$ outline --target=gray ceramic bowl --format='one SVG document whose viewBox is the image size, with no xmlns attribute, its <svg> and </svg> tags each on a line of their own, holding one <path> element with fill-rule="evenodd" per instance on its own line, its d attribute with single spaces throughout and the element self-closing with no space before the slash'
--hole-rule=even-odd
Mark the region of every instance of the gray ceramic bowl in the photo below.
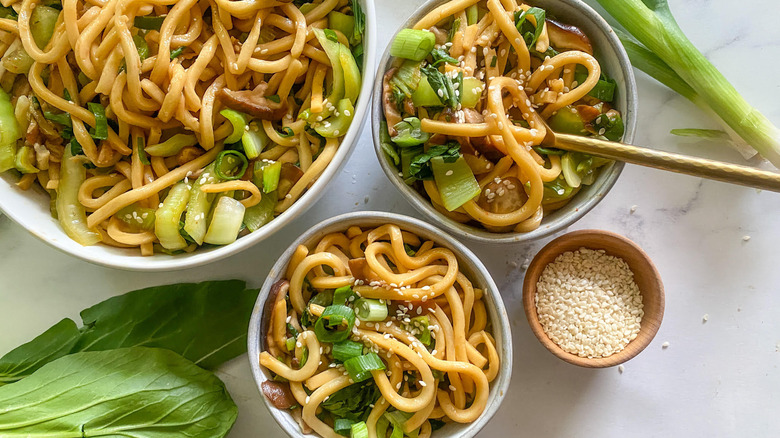
<svg viewBox="0 0 780 438">
<path fill-rule="evenodd" d="M 261 383 L 269 379 L 268 371 L 259 366 L 259 356 L 262 351 L 262 337 L 264 308 L 272 285 L 282 278 L 291 257 L 298 245 L 312 245 L 328 233 L 344 231 L 351 226 L 373 227 L 389 223 L 395 224 L 426 239 L 432 240 L 439 245 L 452 250 L 458 259 L 461 271 L 471 279 L 475 286 L 482 288 L 485 292 L 485 300 L 501 363 L 500 371 L 496 379 L 491 383 L 489 399 L 485 411 L 475 422 L 468 424 L 459 424 L 451 423 L 432 434 L 437 438 L 467 438 L 475 436 L 496 413 L 509 387 L 512 367 L 512 342 L 508 316 L 497 287 L 487 269 L 469 249 L 457 240 L 443 233 L 431 225 L 417 219 L 391 213 L 366 211 L 345 214 L 328 219 L 315 226 L 292 243 L 269 272 L 257 299 L 249 326 L 248 339 L 248 354 L 253 375 L 259 390 Z M 274 419 L 289 436 L 298 438 L 318 436 L 303 434 L 295 421 L 287 411 L 277 409 L 261 394 L 262 398 Z"/>
<path fill-rule="evenodd" d="M 545 217 L 539 229 L 526 233 L 495 233 L 476 227 L 459 223 L 438 212 L 427 198 L 403 182 L 397 170 L 382 152 L 379 137 L 380 122 L 383 118 L 382 103 L 382 78 L 391 61 L 388 45 L 380 62 L 373 93 L 372 112 L 373 139 L 376 153 L 384 173 L 393 184 L 412 205 L 431 220 L 456 236 L 489 243 L 527 242 L 542 238 L 562 230 L 574 223 L 595 207 L 614 185 L 623 169 L 625 163 L 617 162 L 601 170 L 594 184 L 585 187 L 564 207 Z M 625 126 L 624 143 L 632 143 L 635 133 L 637 109 L 637 95 L 635 79 L 631 65 L 622 45 L 608 23 L 592 8 L 579 0 L 532 0 L 528 3 L 546 9 L 549 14 L 564 23 L 577 26 L 589 37 L 604 72 L 617 81 L 618 92 L 614 105 L 623 115 Z M 450 0 L 431 0 L 424 3 L 398 30 L 410 27 L 431 10 Z"/>
</svg>

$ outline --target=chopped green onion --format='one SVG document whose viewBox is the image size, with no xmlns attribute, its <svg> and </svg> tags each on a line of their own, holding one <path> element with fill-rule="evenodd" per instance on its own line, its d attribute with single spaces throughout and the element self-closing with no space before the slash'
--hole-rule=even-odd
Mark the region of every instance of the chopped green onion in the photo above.
<svg viewBox="0 0 780 438">
<path fill-rule="evenodd" d="M 43 115 L 46 119 L 64 126 L 68 127 L 72 127 L 72 123 L 70 114 L 66 113 L 54 113 L 50 111 L 44 111 Z"/>
<path fill-rule="evenodd" d="M 397 35 L 393 41 L 390 50 L 391 56 L 418 61 L 424 60 L 435 46 L 435 35 L 431 32 L 426 30 L 402 29 Z"/>
<path fill-rule="evenodd" d="M 333 297 L 333 302 L 337 304 L 342 304 L 346 305 L 351 304 L 351 302 L 358 298 L 358 295 L 354 292 L 350 286 L 344 286 L 335 290 Z M 330 268 L 327 266 L 323 266 L 323 268 Z"/>
<path fill-rule="evenodd" d="M 300 367 L 306 366 L 305 365 L 308 360 L 309 352 L 309 351 L 308 347 L 304 346 L 302 349 L 300 361 Z"/>
<path fill-rule="evenodd" d="M 289 351 L 293 351 L 296 345 L 296 338 L 294 337 L 288 337 L 285 342 L 286 348 Z"/>
<path fill-rule="evenodd" d="M 136 138 L 136 147 L 138 154 L 139 159 L 142 164 L 146 165 L 150 165 L 150 162 L 147 156 L 145 149 L 145 138 L 140 136 Z"/>
<path fill-rule="evenodd" d="M 241 140 L 246 128 L 249 116 L 243 113 L 230 109 L 224 109 L 219 112 L 223 116 L 233 125 L 233 131 L 224 141 L 225 144 L 232 144 Z"/>
<path fill-rule="evenodd" d="M 95 118 L 95 124 L 94 131 L 90 133 L 93 138 L 101 140 L 106 140 L 108 137 L 108 126 L 106 117 L 105 113 L 105 109 L 102 104 L 90 102 L 87 104 L 88 108 L 93 114 Z"/>
<path fill-rule="evenodd" d="M 455 162 L 449 162 L 440 156 L 431 158 L 431 166 L 436 184 L 441 196 L 443 206 L 449 211 L 453 211 L 472 199 L 476 197 L 481 193 L 481 189 L 471 169 L 461 155 Z"/>
<path fill-rule="evenodd" d="M 563 155 L 567 152 L 564 150 L 554 148 L 538 147 L 533 147 L 533 150 L 537 152 L 538 154 L 543 155 Z"/>
<path fill-rule="evenodd" d="M 430 135 L 427 133 L 421 130 L 421 123 L 419 119 L 415 117 L 409 117 L 398 123 L 394 127 L 397 132 L 397 135 L 392 137 L 393 142 L 400 147 L 404 147 L 420 145 L 428 141 Z"/>
<path fill-rule="evenodd" d="M 362 321 L 374 322 L 378 321 L 382 321 L 387 318 L 388 312 L 387 305 L 382 301 L 376 299 L 360 298 L 355 303 L 355 311 L 358 318 Z"/>
<path fill-rule="evenodd" d="M 167 15 L 163 15 L 161 16 L 140 16 L 134 18 L 134 27 L 141 29 L 150 30 L 155 30 L 159 31 Z"/>
<path fill-rule="evenodd" d="M 368 428 L 365 422 L 361 422 L 352 424 L 350 432 L 350 438 L 369 438 Z"/>
<path fill-rule="evenodd" d="M 143 36 L 139 34 L 133 36 L 133 41 L 136 46 L 140 59 L 142 62 L 149 56 L 150 50 L 148 44 Z"/>
<path fill-rule="evenodd" d="M 402 411 L 397 410 L 393 411 L 386 411 L 383 415 L 384 419 L 385 417 L 393 427 L 393 431 L 390 438 L 403 438 L 405 434 L 404 433 L 404 424 L 411 418 L 413 414 L 404 412 Z M 409 436 L 418 435 L 415 433 L 410 433 Z"/>
<path fill-rule="evenodd" d="M 334 431 L 338 434 L 344 436 L 349 436 L 350 434 L 352 425 L 356 423 L 349 419 L 343 418 L 339 418 L 334 421 Z"/>
<path fill-rule="evenodd" d="M 334 292 L 327 290 L 319 293 L 312 297 L 309 303 L 311 304 L 315 304 L 320 306 L 325 307 L 331 306 L 334 302 Z"/>
<path fill-rule="evenodd" d="M 280 103 L 281 102 L 280 97 L 279 95 L 268 95 L 270 96 L 265 96 L 266 99 L 276 103 Z"/>
<path fill-rule="evenodd" d="M 345 361 L 344 366 L 351 378 L 355 382 L 361 382 L 371 377 L 371 371 L 380 370 L 385 370 L 385 364 L 376 353 L 371 352 L 365 355 L 354 357 Z"/>
<path fill-rule="evenodd" d="M 390 83 L 394 90 L 398 91 L 406 97 L 411 97 L 417 88 L 422 76 L 421 67 L 421 63 L 409 60 L 406 60 L 398 69 L 390 80 Z"/>
<path fill-rule="evenodd" d="M 453 21 L 453 22 L 450 28 L 450 30 L 448 36 L 448 42 L 452 42 L 454 36 L 459 29 L 461 24 L 461 20 L 462 19 L 458 18 Z"/>
<path fill-rule="evenodd" d="M 332 351 L 332 357 L 338 361 L 343 362 L 354 357 L 362 355 L 363 348 L 363 344 L 361 343 L 349 340 L 346 340 L 333 344 Z"/>
<path fill-rule="evenodd" d="M 351 0 L 351 7 L 354 18 L 354 24 L 353 31 L 351 35 L 347 35 L 352 45 L 357 45 L 361 43 L 363 38 L 363 35 L 365 31 L 365 14 L 363 11 L 359 1 L 357 0 Z"/>
<path fill-rule="evenodd" d="M 217 176 L 224 180 L 233 180 L 240 179 L 244 174 L 248 165 L 248 161 L 246 157 L 238 151 L 232 150 L 224 150 L 216 156 L 214 169 Z"/>
<path fill-rule="evenodd" d="M 346 340 L 350 335 L 355 319 L 355 315 L 352 309 L 346 306 L 336 304 L 328 306 L 324 309 L 322 314 L 315 324 L 315 334 L 320 342 L 335 343 Z M 330 327 L 347 325 L 344 330 L 333 329 L 329 329 Z"/>
<path fill-rule="evenodd" d="M 326 37 L 330 40 L 338 43 L 338 39 L 337 35 L 333 30 L 329 29 L 323 29 L 323 31 Z"/>
<path fill-rule="evenodd" d="M 186 46 L 181 46 L 183 47 L 180 47 L 171 51 L 170 54 L 170 59 L 172 60 L 180 56 L 186 48 Z"/>
<path fill-rule="evenodd" d="M 148 155 L 162 157 L 168 157 L 176 155 L 184 148 L 193 146 L 199 143 L 195 135 L 185 134 L 176 134 L 163 142 L 146 147 L 145 150 Z"/>
<path fill-rule="evenodd" d="M 212 217 L 203 241 L 208 244 L 221 245 L 225 245 L 235 241 L 242 226 L 245 209 L 244 205 L 240 201 L 228 196 L 222 196 L 218 200 L 213 212 Z"/>
<path fill-rule="evenodd" d="M 620 141 L 624 133 L 624 124 L 621 116 L 619 112 L 615 110 L 610 110 L 594 119 L 593 127 L 598 135 L 603 136 L 612 141 Z"/>
</svg>

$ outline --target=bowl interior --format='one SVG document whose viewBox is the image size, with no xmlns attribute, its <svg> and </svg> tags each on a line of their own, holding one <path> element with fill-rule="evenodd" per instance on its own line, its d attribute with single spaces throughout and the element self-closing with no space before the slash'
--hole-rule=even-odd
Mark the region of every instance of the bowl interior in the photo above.
<svg viewBox="0 0 780 438">
<path fill-rule="evenodd" d="M 327 185 L 345 164 L 359 139 L 369 107 L 371 88 L 374 81 L 376 58 L 376 28 L 373 0 L 359 0 L 366 15 L 365 52 L 362 68 L 363 80 L 355 111 L 355 118 L 330 164 L 309 189 L 286 211 L 255 232 L 241 238 L 229 245 L 207 248 L 200 248 L 192 253 L 175 255 L 157 254 L 145 258 L 135 249 L 122 249 L 99 244 L 94 246 L 84 247 L 69 238 L 51 215 L 49 209 L 49 195 L 39 188 L 22 191 L 16 187 L 17 177 L 7 172 L 0 174 L 0 210 L 45 243 L 76 257 L 96 264 L 122 269 L 146 271 L 162 271 L 194 267 L 218 260 L 241 251 L 271 236 L 310 207 L 319 199 Z"/>
<path fill-rule="evenodd" d="M 405 230 L 412 232 L 425 239 L 433 240 L 440 246 L 448 248 L 454 252 L 458 259 L 460 270 L 471 279 L 474 285 L 481 288 L 485 291 L 484 297 L 498 352 L 501 366 L 498 377 L 491 383 L 489 399 L 484 412 L 477 421 L 469 424 L 450 423 L 433 434 L 437 437 L 471 437 L 481 430 L 497 410 L 507 391 L 511 375 L 512 359 L 511 332 L 508 323 L 509 319 L 497 288 L 488 271 L 470 250 L 454 239 L 442 233 L 426 223 L 418 220 L 396 214 L 380 212 L 357 212 L 334 217 L 319 224 L 295 241 L 285 252 L 271 270 L 259 294 L 249 326 L 248 347 L 251 368 L 258 388 L 262 382 L 271 378 L 266 369 L 259 366 L 258 358 L 262 350 L 262 334 L 265 329 L 263 318 L 264 309 L 272 284 L 282 278 L 293 252 L 298 245 L 314 245 L 326 234 L 344 231 L 352 225 L 367 228 L 393 223 Z M 275 420 L 292 437 L 315 437 L 318 435 L 303 435 L 298 425 L 289 413 L 275 408 L 262 396 L 265 403 Z"/>
<path fill-rule="evenodd" d="M 663 317 L 665 300 L 661 277 L 648 255 L 633 242 L 620 235 L 600 230 L 580 230 L 560 236 L 552 241 L 539 252 L 530 264 L 526 274 L 523 286 L 523 302 L 525 313 L 534 334 L 547 349 L 559 358 L 579 366 L 595 368 L 614 366 L 633 358 L 649 344 L 657 333 Z M 544 268 L 559 255 L 568 251 L 575 251 L 583 247 L 604 250 L 607 254 L 624 259 L 634 274 L 634 280 L 641 291 L 644 308 L 644 314 L 637 337 L 633 340 L 621 351 L 605 358 L 583 358 L 563 350 L 546 335 L 539 321 L 535 303 L 536 284 Z"/>
<path fill-rule="evenodd" d="M 372 105 L 373 135 L 376 155 L 384 172 L 393 184 L 416 209 L 441 225 L 449 232 L 457 236 L 484 242 L 524 242 L 531 241 L 550 235 L 567 227 L 583 216 L 600 202 L 616 182 L 624 166 L 623 162 L 616 162 L 602 169 L 594 184 L 584 187 L 567 205 L 545 217 L 539 229 L 526 233 L 493 233 L 483 229 L 459 223 L 438 212 L 426 197 L 404 183 L 397 170 L 382 151 L 379 135 L 379 125 L 383 117 L 381 96 L 383 75 L 392 62 L 388 46 L 379 64 L 380 68 L 374 88 Z M 547 10 L 549 15 L 564 23 L 578 26 L 590 39 L 603 71 L 617 82 L 617 90 L 614 106 L 623 114 L 625 133 L 622 141 L 629 144 L 633 141 L 636 127 L 637 93 L 632 67 L 622 45 L 607 22 L 591 8 L 580 0 L 534 0 L 529 3 Z M 424 3 L 399 30 L 410 27 L 431 10 L 449 0 L 434 0 Z"/>
</svg>

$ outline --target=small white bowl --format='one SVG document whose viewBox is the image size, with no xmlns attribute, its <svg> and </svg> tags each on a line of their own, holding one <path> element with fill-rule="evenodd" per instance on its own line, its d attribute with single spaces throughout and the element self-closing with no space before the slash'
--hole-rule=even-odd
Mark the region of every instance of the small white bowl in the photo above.
<svg viewBox="0 0 780 438">
<path fill-rule="evenodd" d="M 514 243 L 534 241 L 563 230 L 581 218 L 600 202 L 616 182 L 624 166 L 623 162 L 616 162 L 602 169 L 594 184 L 582 188 L 568 204 L 546 216 L 538 229 L 525 233 L 494 233 L 481 228 L 456 222 L 435 209 L 428 198 L 406 184 L 398 174 L 398 170 L 387 158 L 382 150 L 379 134 L 380 122 L 384 117 L 382 107 L 382 79 L 392 60 L 388 46 L 379 63 L 379 71 L 376 76 L 372 104 L 373 138 L 376 155 L 386 176 L 412 206 L 447 231 L 458 237 L 486 243 Z M 632 67 L 624 48 L 608 23 L 591 7 L 579 0 L 530 0 L 530 4 L 548 10 L 548 16 L 552 16 L 564 23 L 577 26 L 588 36 L 594 48 L 595 54 L 605 72 L 617 82 L 618 92 L 615 106 L 623 115 L 625 131 L 622 141 L 629 144 L 633 141 L 637 120 L 638 96 Z M 428 0 L 397 31 L 411 27 L 427 13 L 449 0 Z"/>
<path fill-rule="evenodd" d="M 260 389 L 262 383 L 270 378 L 268 371 L 259 366 L 259 355 L 263 350 L 261 346 L 264 308 L 272 285 L 283 278 L 287 266 L 296 248 L 300 245 L 312 245 L 327 234 L 344 231 L 351 226 L 372 227 L 392 223 L 423 238 L 432 240 L 438 245 L 451 249 L 458 259 L 460 270 L 471 279 L 474 285 L 483 289 L 485 301 L 500 360 L 500 370 L 496 379 L 491 383 L 489 398 L 484 412 L 475 422 L 467 424 L 449 423 L 441 429 L 433 433 L 433 438 L 468 438 L 476 435 L 496 413 L 509 387 L 512 368 L 512 342 L 508 316 L 499 292 L 488 270 L 476 256 L 463 244 L 429 224 L 417 219 L 392 213 L 367 211 L 344 214 L 323 221 L 295 240 L 270 270 L 256 301 L 249 327 L 248 338 L 248 355 L 253 376 L 266 406 L 275 420 L 289 436 L 299 438 L 319 436 L 303 434 L 299 426 L 288 411 L 278 409 L 271 405 Z"/>
<path fill-rule="evenodd" d="M 85 247 L 72 240 L 64 233 L 57 220 L 50 216 L 48 193 L 39 188 L 22 191 L 16 187 L 17 178 L 7 173 L 0 174 L 0 210 L 45 243 L 66 253 L 95 264 L 127 270 L 148 271 L 165 271 L 190 268 L 216 261 L 237 253 L 271 236 L 308 209 L 320 198 L 329 182 L 338 174 L 355 148 L 367 117 L 376 68 L 376 24 L 374 2 L 369 0 L 360 0 L 366 17 L 365 46 L 362 70 L 363 81 L 356 107 L 354 119 L 332 161 L 313 185 L 286 211 L 255 232 L 245 236 L 228 245 L 206 249 L 201 248 L 189 254 L 141 256 L 137 249 L 122 249 L 100 244 Z"/>
</svg>

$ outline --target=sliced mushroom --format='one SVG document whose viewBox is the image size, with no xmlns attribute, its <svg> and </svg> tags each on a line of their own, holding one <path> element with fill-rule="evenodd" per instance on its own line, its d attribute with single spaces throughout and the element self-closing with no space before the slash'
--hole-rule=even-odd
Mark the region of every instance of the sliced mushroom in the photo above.
<svg viewBox="0 0 780 438">
<path fill-rule="evenodd" d="M 593 49 L 589 39 L 578 27 L 561 23 L 550 19 L 546 19 L 547 29 L 551 45 L 558 50 L 579 50 L 592 55 Z"/>
<path fill-rule="evenodd" d="M 484 155 L 488 159 L 495 162 L 504 156 L 493 144 L 489 137 L 485 136 L 486 137 L 462 137 L 469 143 L 469 147 L 462 152 L 477 155 L 477 153 Z M 484 122 L 484 118 L 481 113 L 473 109 L 462 109 L 465 123 L 471 123 L 475 124 Z M 464 142 L 459 139 L 463 148 Z M 468 148 L 475 152 L 469 152 Z"/>
<path fill-rule="evenodd" d="M 283 163 L 282 165 L 279 183 L 277 189 L 278 198 L 283 198 L 298 181 L 303 176 L 304 172 L 297 166 L 291 163 Z"/>
<path fill-rule="evenodd" d="M 402 120 L 401 116 L 396 107 L 393 95 L 392 88 L 390 84 L 390 80 L 398 69 L 396 68 L 392 68 L 386 72 L 383 78 L 383 94 L 382 94 L 384 114 L 388 127 L 388 132 L 391 137 L 397 136 L 397 131 L 394 126 Z"/>
<path fill-rule="evenodd" d="M 523 188 L 521 181 L 515 177 L 508 177 L 497 181 L 492 181 L 484 187 L 477 202 L 480 207 L 489 212 L 499 214 L 504 214 L 513 212 L 521 208 L 527 202 L 528 197 Z M 504 227 L 498 227 L 484 226 L 488 229 L 495 232 L 507 232 L 512 230 L 512 225 Z"/>
<path fill-rule="evenodd" d="M 438 45 L 443 45 L 447 42 L 449 37 L 449 33 L 441 29 L 436 26 L 432 26 L 428 30 L 434 34 L 436 43 Z"/>
<path fill-rule="evenodd" d="M 298 405 L 290 389 L 289 384 L 267 380 L 261 383 L 261 389 L 266 398 L 270 401 L 273 406 L 278 409 L 289 409 L 293 406 Z"/>
<path fill-rule="evenodd" d="M 226 88 L 219 89 L 218 97 L 223 104 L 229 108 L 252 115 L 254 117 L 264 120 L 279 120 L 287 113 L 286 102 L 277 103 L 268 99 L 265 94 L 268 84 L 263 82 L 252 90 L 243 90 L 237 91 Z"/>
<path fill-rule="evenodd" d="M 277 300 L 280 296 L 284 296 L 289 288 L 289 281 L 282 279 L 273 284 L 270 290 L 262 316 L 261 321 L 261 325 L 263 332 L 261 334 L 261 338 L 266 344 L 261 346 L 265 351 L 270 343 L 270 334 L 268 329 L 270 325 L 273 310 Z"/>
</svg>

